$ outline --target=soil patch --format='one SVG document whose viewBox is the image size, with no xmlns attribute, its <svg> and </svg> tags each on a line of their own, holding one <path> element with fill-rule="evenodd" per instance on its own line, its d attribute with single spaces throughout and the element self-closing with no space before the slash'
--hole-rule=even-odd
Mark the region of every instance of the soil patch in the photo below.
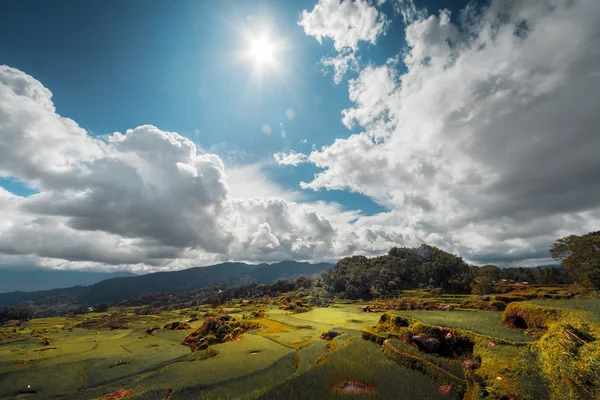
<svg viewBox="0 0 600 400">
<path fill-rule="evenodd" d="M 28 389 L 26 390 L 21 390 L 15 393 L 14 397 L 17 398 L 24 398 L 33 395 L 37 393 L 37 391 Z"/>
<path fill-rule="evenodd" d="M 375 386 L 362 383 L 356 380 L 349 380 L 336 384 L 334 387 L 334 391 L 344 394 L 361 394 L 365 393 L 370 394 L 375 394 L 376 390 Z"/>
<path fill-rule="evenodd" d="M 96 400 L 118 400 L 124 398 L 130 397 L 134 395 L 134 392 L 130 390 L 125 390 L 121 389 L 101 397 Z"/>
</svg>

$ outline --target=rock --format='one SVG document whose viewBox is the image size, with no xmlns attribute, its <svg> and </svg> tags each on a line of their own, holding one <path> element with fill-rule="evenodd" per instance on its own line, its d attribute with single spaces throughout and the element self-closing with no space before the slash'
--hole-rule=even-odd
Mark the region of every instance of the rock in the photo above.
<svg viewBox="0 0 600 400">
<path fill-rule="evenodd" d="M 487 348 L 494 347 L 496 346 L 496 343 L 492 342 L 488 342 L 486 345 Z"/>
<path fill-rule="evenodd" d="M 440 305 L 439 310 L 446 311 L 453 311 L 454 309 L 453 307 L 449 305 L 444 305 L 446 306 L 441 306 Z"/>
<path fill-rule="evenodd" d="M 466 369 L 473 370 L 478 368 L 479 367 L 478 363 L 472 360 L 466 360 L 461 364 L 461 368 L 464 369 Z"/>
<path fill-rule="evenodd" d="M 435 353 L 439 350 L 441 346 L 441 342 L 437 338 L 429 337 L 421 335 L 412 336 L 412 341 L 416 344 L 419 349 L 424 351 L 428 353 Z"/>
<path fill-rule="evenodd" d="M 159 327 L 154 327 L 150 328 L 145 332 L 149 335 L 153 335 L 156 331 L 162 329 Z"/>
<path fill-rule="evenodd" d="M 331 340 L 339 335 L 339 333 L 334 331 L 329 331 L 322 333 L 319 337 L 320 339 L 327 340 Z"/>
<path fill-rule="evenodd" d="M 485 296 L 481 296 L 481 300 L 485 301 L 489 301 L 491 300 L 491 296 L 487 295 L 483 295 Z"/>
<path fill-rule="evenodd" d="M 163 329 L 174 330 L 184 330 L 191 329 L 191 326 L 185 323 L 183 323 L 176 321 L 178 322 L 173 322 L 164 326 Z"/>
<path fill-rule="evenodd" d="M 449 384 L 444 384 L 446 385 L 441 385 L 438 389 L 438 390 L 442 395 L 446 395 L 450 393 L 452 390 L 452 386 Z"/>
</svg>

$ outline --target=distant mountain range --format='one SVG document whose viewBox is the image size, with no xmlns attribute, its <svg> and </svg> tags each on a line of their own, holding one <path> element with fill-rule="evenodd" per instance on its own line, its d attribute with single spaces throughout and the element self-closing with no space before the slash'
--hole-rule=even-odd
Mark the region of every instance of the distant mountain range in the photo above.
<svg viewBox="0 0 600 400">
<path fill-rule="evenodd" d="M 89 286 L 75 286 L 70 288 L 31 292 L 20 291 L 8 293 L 0 293 L 0 306 L 14 305 L 27 302 L 32 305 L 46 308 L 60 305 L 62 307 L 72 305 L 85 306 L 103 303 L 109 303 L 114 304 L 135 298 L 143 294 L 152 293 L 174 293 L 190 291 L 215 283 L 226 283 L 233 286 L 254 283 L 272 283 L 280 279 L 316 275 L 333 268 L 334 264 L 324 263 L 311 264 L 306 262 L 284 261 L 279 263 L 251 265 L 244 263 L 226 263 L 205 267 L 199 267 L 178 271 L 153 273 L 139 276 L 116 277 L 98 282 Z M 31 271 L 31 276 L 36 275 Z"/>
<path fill-rule="evenodd" d="M 136 275 L 128 272 L 114 272 L 116 273 L 82 271 L 45 269 L 0 269 L 0 293 L 12 292 L 16 291 L 29 292 L 71 287 L 74 286 L 88 286 L 107 279 L 119 277 L 132 277 Z"/>
</svg>

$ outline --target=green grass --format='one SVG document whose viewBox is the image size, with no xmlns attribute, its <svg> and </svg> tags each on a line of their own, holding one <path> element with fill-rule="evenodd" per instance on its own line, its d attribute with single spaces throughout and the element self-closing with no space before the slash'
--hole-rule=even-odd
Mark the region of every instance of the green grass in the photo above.
<svg viewBox="0 0 600 400">
<path fill-rule="evenodd" d="M 410 364 L 403 363 L 383 353 L 377 344 L 360 339 L 361 330 L 377 324 L 382 313 L 365 313 L 354 303 L 337 303 L 333 307 L 317 308 L 305 313 L 296 314 L 279 309 L 277 305 L 264 305 L 267 317 L 257 320 L 261 325 L 259 330 L 248 332 L 238 341 L 211 346 L 218 355 L 208 358 L 198 356 L 192 362 L 190 349 L 179 344 L 191 332 L 159 330 L 154 336 L 147 336 L 144 331 L 153 326 L 161 326 L 174 321 L 185 321 L 192 313 L 199 313 L 200 319 L 189 324 L 194 328 L 201 326 L 203 313 L 197 308 L 169 311 L 156 315 L 133 315 L 132 310 L 116 310 L 72 318 L 36 319 L 16 328 L 0 328 L 0 398 L 13 398 L 15 392 L 30 386 L 39 393 L 31 398 L 94 399 L 121 388 L 135 391 L 134 399 L 165 399 L 170 392 L 172 400 L 197 399 L 307 399 L 348 397 L 334 392 L 333 386 L 350 378 L 376 387 L 375 394 L 361 394 L 359 398 L 394 398 L 449 399 L 438 392 L 440 377 L 428 370 L 431 376 L 409 368 Z M 540 392 L 539 365 L 535 354 L 526 355 L 538 346 L 538 341 L 531 346 L 513 346 L 499 342 L 495 347 L 476 346 L 474 357 L 483 357 L 480 372 L 490 379 L 486 384 L 493 393 L 512 394 L 507 391 L 518 386 L 518 393 L 533 393 L 528 398 L 534 399 Z M 501 326 L 502 312 L 458 309 L 454 311 L 394 311 L 396 315 L 411 317 L 429 326 L 446 326 L 515 342 L 533 342 L 535 338 Z M 132 318 L 129 329 L 111 331 L 107 329 L 91 330 L 72 327 L 90 318 L 96 318 L 116 311 L 129 314 Z M 600 300 L 535 300 L 530 303 L 551 307 L 562 307 L 589 312 L 596 320 L 600 321 Z M 462 376 L 459 361 L 421 353 L 415 348 L 391 339 L 394 345 L 406 352 L 420 356 L 457 376 Z M 328 351 L 326 341 L 317 338 L 326 330 L 337 330 L 341 335 L 334 339 L 333 351 Z M 251 310 L 240 307 L 223 310 L 241 320 L 243 314 L 249 315 Z M 442 296 L 446 302 L 461 301 L 472 296 Z M 46 346 L 42 344 L 44 337 L 51 343 Z M 504 380 L 495 380 L 498 375 L 505 376 Z"/>
<path fill-rule="evenodd" d="M 518 342 L 529 342 L 535 340 L 530 336 L 525 334 L 520 331 L 507 328 L 501 326 L 502 313 L 493 311 L 475 310 L 433 311 L 414 310 L 416 311 L 394 311 L 396 315 L 412 317 L 426 324 L 433 325 L 438 325 L 462 329 L 485 335 L 507 340 Z"/>
<path fill-rule="evenodd" d="M 301 372 L 259 397 L 260 400 L 281 399 L 307 400 L 320 399 L 333 399 L 347 397 L 349 395 L 339 394 L 333 390 L 333 386 L 349 379 L 353 379 L 363 383 L 375 386 L 376 390 L 375 394 L 360 394 L 358 398 L 371 399 L 389 399 L 402 398 L 425 399 L 452 399 L 458 397 L 442 396 L 438 391 L 438 386 L 432 379 L 421 373 L 401 366 L 383 355 L 376 344 L 362 340 L 357 336 L 353 336 L 351 343 L 347 346 L 341 346 L 338 351 L 328 354 L 327 361 L 305 372 Z"/>
<path fill-rule="evenodd" d="M 536 300 L 530 301 L 530 303 L 541 306 L 566 308 L 588 312 L 595 321 L 600 322 L 600 299 L 580 299 L 558 300 L 546 299 L 548 300 Z"/>
</svg>

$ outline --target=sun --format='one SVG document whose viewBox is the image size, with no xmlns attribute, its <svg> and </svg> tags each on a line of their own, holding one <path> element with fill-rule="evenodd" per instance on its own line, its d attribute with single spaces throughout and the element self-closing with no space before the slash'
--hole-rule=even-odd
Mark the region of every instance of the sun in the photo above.
<svg viewBox="0 0 600 400">
<path fill-rule="evenodd" d="M 274 46 L 268 37 L 260 37 L 252 40 L 251 45 L 249 52 L 254 61 L 260 64 L 271 64 L 274 60 Z"/>
</svg>

